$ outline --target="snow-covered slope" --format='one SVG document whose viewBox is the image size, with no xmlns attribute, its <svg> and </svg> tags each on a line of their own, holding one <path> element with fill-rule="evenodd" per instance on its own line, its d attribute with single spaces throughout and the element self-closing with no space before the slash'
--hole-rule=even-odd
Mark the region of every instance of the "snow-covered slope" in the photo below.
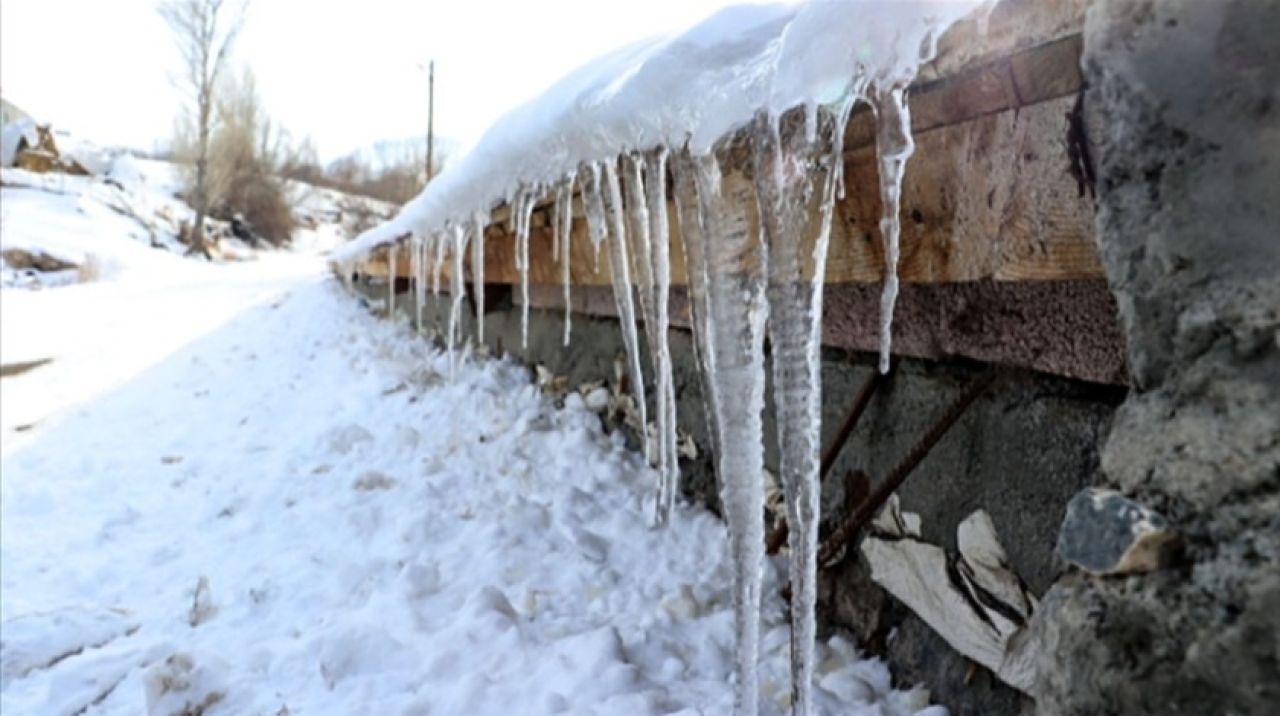
<svg viewBox="0 0 1280 716">
<path fill-rule="evenodd" d="M 120 367 L 108 392 L 80 399 L 19 433 L 6 424 L 0 465 L 0 711 L 6 714 L 173 714 L 183 705 L 213 702 L 205 714 L 347 713 L 600 714 L 726 713 L 732 699 L 733 613 L 724 524 L 696 506 L 676 510 L 671 530 L 651 529 L 642 508 L 657 477 L 639 456 L 602 431 L 598 417 L 574 398 L 559 409 L 533 387 L 524 369 L 506 362 L 472 360 L 449 382 L 448 360 L 402 327 L 374 320 L 326 279 L 318 260 L 277 254 L 251 264 L 215 265 L 182 261 L 192 270 L 180 277 L 22 293 L 24 305 L 11 309 L 7 296 L 3 321 L 9 343 L 11 310 L 62 328 L 57 347 L 50 336 L 14 333 L 58 356 L 54 363 L 5 380 L 0 394 L 5 417 L 24 402 L 33 410 L 51 387 L 77 373 L 57 372 L 62 356 L 97 354 L 97 361 Z M 894 691 L 882 663 L 862 660 L 846 641 L 819 644 L 818 705 L 825 714 L 909 714 L 923 705 L 923 694 Z M 768 567 L 761 656 L 765 712 L 781 713 L 786 702 L 788 631 L 776 570 Z M 114 315 L 124 323 L 95 333 L 102 317 Z"/>
<path fill-rule="evenodd" d="M 0 286 L 55 286 L 86 280 L 110 280 L 122 278 L 121 273 L 160 271 L 171 265 L 166 254 L 186 255 L 188 249 L 177 238 L 182 226 L 194 222 L 194 211 L 178 195 L 184 185 L 179 165 L 122 154 L 108 162 L 100 175 L 79 176 L 57 173 L 35 173 L 14 168 L 0 169 L 0 251 L 49 256 L 74 268 L 54 274 L 0 263 Z M 385 202 L 291 181 L 285 188 L 298 225 L 290 248 L 303 253 L 319 253 L 338 246 L 359 232 L 392 216 L 396 207 Z M 258 256 L 248 245 L 228 236 L 220 236 L 214 250 L 216 259 L 241 260 Z M 209 220 L 222 234 L 225 224 Z"/>
<path fill-rule="evenodd" d="M 47 255 L 76 266 L 94 265 L 94 279 L 110 279 L 127 269 L 142 271 L 161 270 L 171 253 L 185 250 L 175 237 L 181 222 L 190 220 L 190 209 L 163 186 L 155 187 L 135 174 L 121 180 L 50 173 L 40 174 L 9 168 L 0 171 L 0 251 Z M 4 285 L 38 282 L 48 283 L 49 278 L 4 267 Z"/>
</svg>

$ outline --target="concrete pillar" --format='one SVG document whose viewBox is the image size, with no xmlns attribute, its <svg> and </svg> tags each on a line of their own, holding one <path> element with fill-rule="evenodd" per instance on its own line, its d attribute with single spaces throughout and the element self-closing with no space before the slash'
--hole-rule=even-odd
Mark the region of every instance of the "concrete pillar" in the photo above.
<svg viewBox="0 0 1280 716">
<path fill-rule="evenodd" d="M 1280 703 L 1280 1 L 1258 0 L 1098 0 L 1089 11 L 1085 38 L 1086 110 L 1097 177 L 1099 247 L 1124 326 L 1135 388 L 1118 413 L 1103 450 L 1102 467 L 1106 483 L 1167 516 L 1182 539 L 1181 553 L 1156 572 L 1104 578 L 1071 571 L 1046 594 L 1038 620 L 1040 711 L 1053 714 L 1163 713 L 1268 714 Z"/>
</svg>

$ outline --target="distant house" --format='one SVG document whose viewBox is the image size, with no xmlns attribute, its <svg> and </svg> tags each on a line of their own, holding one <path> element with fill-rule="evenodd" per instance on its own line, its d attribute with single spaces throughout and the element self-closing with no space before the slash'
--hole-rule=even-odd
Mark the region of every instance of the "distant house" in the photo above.
<svg viewBox="0 0 1280 716">
<path fill-rule="evenodd" d="M 31 119 L 30 115 L 6 99 L 0 97 L 0 126 L 6 125 L 12 122 L 23 119 Z"/>
</svg>

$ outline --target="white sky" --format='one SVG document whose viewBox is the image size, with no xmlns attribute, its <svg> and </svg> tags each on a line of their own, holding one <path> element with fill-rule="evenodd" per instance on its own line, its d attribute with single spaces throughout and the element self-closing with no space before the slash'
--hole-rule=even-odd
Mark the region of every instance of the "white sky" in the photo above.
<svg viewBox="0 0 1280 716">
<path fill-rule="evenodd" d="M 735 0 L 528 0 L 253 0 L 234 59 L 253 68 L 269 114 L 297 136 L 311 136 L 325 161 L 376 141 L 425 135 L 426 73 L 417 67 L 433 57 L 436 63 L 436 134 L 468 145 L 505 111 L 534 96 L 568 72 L 611 49 L 657 34 L 685 28 Z M 155 11 L 155 0 L 0 0 L 0 91 L 9 100 L 42 119 L 98 142 L 148 149 L 169 138 L 182 96 L 171 80 L 179 61 L 170 33 Z"/>
</svg>

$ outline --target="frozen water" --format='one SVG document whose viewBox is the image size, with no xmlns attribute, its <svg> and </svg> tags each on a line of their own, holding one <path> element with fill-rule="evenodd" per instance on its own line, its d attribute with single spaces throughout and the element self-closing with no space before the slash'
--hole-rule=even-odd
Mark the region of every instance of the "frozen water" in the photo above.
<svg viewBox="0 0 1280 716">
<path fill-rule="evenodd" d="M 624 220 L 620 184 L 614 162 L 603 162 L 603 191 L 597 192 L 603 195 L 603 204 L 608 226 L 607 239 L 609 247 L 610 272 L 626 354 L 632 394 L 635 398 L 640 417 L 641 426 L 647 426 L 647 406 L 645 385 L 641 366 L 639 340 L 637 333 L 633 286 L 631 278 L 628 239 Z M 645 455 L 649 454 L 647 429 L 641 429 Z"/>
<path fill-rule="evenodd" d="M 754 231 L 748 211 L 756 205 L 749 184 L 741 180 L 728 185 L 728 193 L 715 156 L 694 157 L 693 169 L 706 245 L 692 268 L 704 270 L 707 280 L 709 382 L 713 385 L 712 400 L 719 436 L 717 463 L 723 509 L 728 527 L 730 556 L 734 571 L 733 601 L 735 606 L 737 691 L 734 711 L 744 716 L 754 716 L 758 709 L 758 682 L 757 667 L 764 541 L 763 518 L 763 428 L 761 416 L 764 396 L 763 343 L 767 307 L 765 297 L 767 257 L 758 231 Z"/>
<path fill-rule="evenodd" d="M 484 339 L 485 293 L 485 238 L 486 216 L 481 212 L 476 212 L 472 219 L 472 257 L 473 289 L 476 319 L 476 332 L 477 340 L 482 343 Z"/>
<path fill-rule="evenodd" d="M 772 352 L 773 392 L 780 459 L 779 470 L 784 490 L 789 531 L 792 629 L 791 652 L 794 714 L 807 714 L 811 711 L 814 662 L 816 586 L 816 555 L 821 492 L 819 457 L 821 450 L 821 327 L 823 282 L 836 184 L 842 171 L 842 137 L 851 102 L 834 117 L 824 110 L 819 117 L 804 117 L 805 126 L 798 129 L 793 121 L 782 130 L 774 119 L 762 113 L 755 127 L 755 182 L 768 255 L 769 334 Z M 800 249 L 812 237 L 814 249 L 807 262 Z M 820 121 L 824 129 L 818 142 Z"/>
<path fill-rule="evenodd" d="M 888 373 L 890 362 L 892 318 L 899 287 L 897 268 L 899 257 L 901 191 L 906 162 L 914 151 L 914 144 L 911 132 L 909 111 L 903 87 L 897 86 L 876 93 L 877 126 L 876 145 L 878 159 L 880 191 L 883 206 L 880 227 L 885 246 L 885 281 L 881 300 L 880 339 L 880 357 L 879 368 L 882 373 Z"/>
</svg>

